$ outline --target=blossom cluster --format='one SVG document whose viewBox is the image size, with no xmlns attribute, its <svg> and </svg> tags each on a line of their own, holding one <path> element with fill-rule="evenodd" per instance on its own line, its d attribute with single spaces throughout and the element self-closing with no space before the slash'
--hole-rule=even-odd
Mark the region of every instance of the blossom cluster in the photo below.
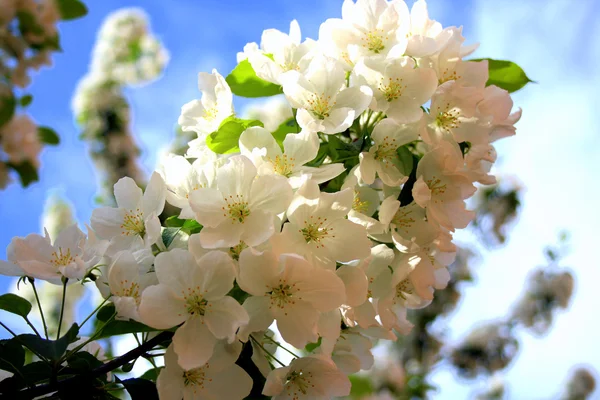
<svg viewBox="0 0 600 400">
<path fill-rule="evenodd" d="M 73 19 L 85 14 L 85 9 L 72 10 L 73 3 L 81 4 L 78 0 L 66 0 L 62 2 L 62 10 L 58 0 L 1 0 L 0 5 L 0 190 L 10 183 L 9 170 L 15 170 L 20 176 L 24 186 L 37 178 L 35 172 L 39 167 L 39 156 L 44 143 L 54 144 L 54 137 L 49 138 L 39 133 L 39 129 L 49 129 L 38 126 L 24 110 L 32 100 L 32 96 L 21 92 L 31 84 L 31 74 L 44 66 L 50 66 L 52 53 L 60 50 L 57 23 L 61 20 Z"/>
<path fill-rule="evenodd" d="M 129 104 L 123 92 L 123 87 L 144 85 L 158 78 L 164 69 L 169 59 L 167 51 L 151 31 L 147 16 L 142 10 L 134 8 L 125 8 L 108 15 L 100 28 L 95 46 L 92 53 L 89 72 L 80 82 L 73 97 L 72 106 L 77 122 L 82 130 L 82 137 L 90 142 L 90 152 L 98 169 L 103 175 L 101 179 L 105 190 L 110 193 L 113 184 L 122 177 L 129 176 L 139 183 L 144 182 L 144 175 L 138 163 L 139 148 L 131 131 L 131 114 Z M 111 194 L 104 194 L 104 200 L 110 202 Z"/>
<path fill-rule="evenodd" d="M 350 394 L 349 375 L 373 366 L 371 349 L 377 339 L 393 340 L 412 331 L 406 310 L 426 307 L 451 278 L 446 267 L 455 259 L 454 231 L 465 228 L 475 216 L 464 203 L 476 190 L 475 184 L 496 182 L 490 171 L 496 157 L 493 142 L 514 134 L 520 111 L 511 114 L 513 103 L 507 90 L 488 84 L 488 61 L 464 61 L 477 46 L 465 46 L 461 28 L 445 28 L 429 18 L 424 0 L 417 1 L 410 11 L 402 0 L 345 0 L 341 19 L 329 19 L 321 25 L 318 40 L 302 39 L 298 22 L 292 21 L 289 34 L 272 29 L 264 31 L 260 44 L 250 42 L 238 56 L 238 67 L 252 70 L 259 85 L 281 91 L 293 112 L 282 134 L 275 124 L 236 118 L 233 104 L 234 84 L 216 71 L 198 74 L 200 98 L 184 105 L 178 121 L 183 131 L 195 133 L 186 156 L 168 156 L 143 190 L 128 176 L 114 184 L 116 206 L 94 209 L 86 235 L 75 225 L 63 230 L 54 241 L 36 234 L 14 239 L 7 251 L 9 260 L 0 265 L 4 274 L 25 275 L 58 283 L 93 277 L 100 292 L 114 303 L 118 319 L 138 321 L 157 330 L 176 329 L 156 385 L 162 399 L 245 398 L 254 384 L 246 369 L 235 363 L 244 345 L 253 346 L 252 360 L 266 379 L 262 393 L 275 399 L 323 399 Z M 275 328 L 285 343 L 305 353 L 284 364 L 270 348 L 288 346 L 273 338 Z M 161 225 L 165 203 L 181 210 Z"/>
</svg>

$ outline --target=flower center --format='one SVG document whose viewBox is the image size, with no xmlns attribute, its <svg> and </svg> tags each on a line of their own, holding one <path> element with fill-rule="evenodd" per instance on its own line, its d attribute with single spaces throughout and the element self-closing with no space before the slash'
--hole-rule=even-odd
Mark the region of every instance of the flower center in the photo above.
<svg viewBox="0 0 600 400">
<path fill-rule="evenodd" d="M 382 142 L 376 146 L 374 154 L 374 158 L 385 166 L 388 167 L 393 166 L 393 162 L 397 157 L 397 150 L 396 139 L 385 136 Z"/>
<path fill-rule="evenodd" d="M 228 252 L 231 257 L 238 262 L 240 254 L 244 249 L 248 247 L 242 240 L 238 245 L 231 247 L 230 247 Z"/>
<path fill-rule="evenodd" d="M 298 391 L 305 395 L 307 394 L 309 388 L 314 388 L 315 385 L 311 382 L 313 377 L 311 372 L 304 372 L 300 369 L 301 370 L 289 372 L 286 378 L 286 385 L 288 389 L 288 396 L 294 399 L 298 399 Z M 293 390 L 293 398 L 291 395 Z"/>
<path fill-rule="evenodd" d="M 308 104 L 311 111 L 318 119 L 324 120 L 325 118 L 330 116 L 330 113 L 333 107 L 336 103 L 335 101 L 331 103 L 331 96 L 326 96 L 324 92 L 319 95 L 315 94 L 312 95 L 311 99 L 308 100 Z"/>
<path fill-rule="evenodd" d="M 212 121 L 215 120 L 218 114 L 218 109 L 216 105 L 210 108 L 206 108 L 205 111 L 204 115 L 204 119 L 208 121 Z"/>
<path fill-rule="evenodd" d="M 285 280 L 281 280 L 278 286 L 272 288 L 270 295 L 270 308 L 275 307 L 282 309 L 284 309 L 287 304 L 295 304 L 295 299 L 294 294 L 296 293 L 295 284 L 288 285 Z M 284 314 L 287 315 L 287 312 Z"/>
<path fill-rule="evenodd" d="M 432 196 L 435 195 L 442 195 L 445 193 L 447 186 L 446 184 L 442 184 L 442 181 L 434 176 L 432 178 L 425 181 L 431 192 Z"/>
<path fill-rule="evenodd" d="M 289 157 L 285 154 L 276 156 L 275 159 L 270 160 L 273 164 L 274 170 L 277 174 L 287 177 L 291 176 L 292 173 L 295 166 L 295 157 Z"/>
<path fill-rule="evenodd" d="M 137 304 L 139 305 L 141 300 L 139 283 L 135 282 L 131 282 L 125 279 L 120 281 L 121 289 L 119 296 L 124 297 L 130 297 L 134 298 Z"/>
<path fill-rule="evenodd" d="M 64 253 L 62 247 L 59 247 L 57 251 L 52 252 L 51 257 L 50 263 L 55 267 L 66 266 L 74 262 L 74 258 L 71 254 L 70 248 L 67 248 Z"/>
<path fill-rule="evenodd" d="M 396 287 L 396 298 L 402 299 L 405 300 L 407 299 L 407 295 L 413 294 L 414 292 L 414 287 L 408 278 L 400 282 Z"/>
<path fill-rule="evenodd" d="M 354 190 L 353 201 L 352 209 L 357 212 L 362 213 L 363 213 L 367 210 L 369 206 L 369 202 L 367 201 L 362 201 L 360 197 L 360 193 L 356 190 Z"/>
<path fill-rule="evenodd" d="M 383 30 L 379 29 L 375 29 L 368 32 L 361 38 L 362 46 L 372 52 L 377 54 L 384 50 L 385 46 L 384 41 L 387 41 L 389 38 L 389 36 L 384 36 Z"/>
<path fill-rule="evenodd" d="M 321 242 L 324 238 L 329 237 L 334 238 L 336 235 L 330 235 L 331 228 L 323 227 L 323 224 L 327 222 L 327 218 L 317 217 L 315 220 L 313 216 L 310 216 L 308 221 L 304 221 L 305 225 L 304 227 L 298 231 L 304 236 L 306 243 L 315 243 L 317 248 L 325 246 Z"/>
<path fill-rule="evenodd" d="M 445 130 L 449 131 L 450 129 L 454 129 L 458 127 L 460 123 L 458 119 L 460 113 L 456 110 L 452 109 L 447 111 L 440 111 L 436 118 L 436 122 L 437 126 Z"/>
<path fill-rule="evenodd" d="M 439 83 L 440 85 L 451 80 L 458 80 L 462 78 L 462 76 L 458 75 L 456 71 L 457 70 L 450 71 L 450 69 L 449 68 L 445 68 L 441 73 L 441 78 L 440 76 Z"/>
<path fill-rule="evenodd" d="M 126 236 L 135 235 L 143 236 L 145 233 L 145 226 L 144 222 L 143 213 L 138 207 L 136 210 L 132 210 L 126 211 L 123 221 L 120 227 L 122 230 L 121 234 Z"/>
<path fill-rule="evenodd" d="M 380 83 L 379 88 L 388 102 L 391 102 L 398 99 L 402 95 L 402 91 L 406 89 L 407 86 L 403 85 L 402 84 L 403 79 L 399 78 L 393 78 L 389 77 L 387 86 L 384 84 L 384 80 Z"/>
<path fill-rule="evenodd" d="M 199 315 L 203 316 L 205 313 L 207 305 L 207 301 L 201 296 L 193 292 L 191 294 L 185 297 L 187 310 L 188 314 L 193 315 Z"/>
<path fill-rule="evenodd" d="M 244 200 L 243 195 L 236 195 L 235 199 L 231 194 L 228 199 L 226 196 L 224 199 L 228 206 L 222 208 L 224 212 L 224 216 L 231 218 L 233 224 L 237 222 L 243 223 L 245 219 L 250 215 L 250 210 L 248 206 L 248 202 Z"/>
<path fill-rule="evenodd" d="M 402 230 L 408 233 L 408 229 L 411 228 L 413 223 L 415 223 L 415 219 L 411 217 L 412 210 L 405 210 L 401 208 L 396 212 L 390 224 L 394 224 L 397 230 Z"/>
<path fill-rule="evenodd" d="M 198 389 L 203 390 L 205 381 L 211 382 L 213 380 L 210 378 L 206 379 L 206 373 L 205 369 L 209 367 L 208 363 L 201 367 L 189 370 L 183 372 L 184 386 L 194 386 L 194 393 Z"/>
</svg>

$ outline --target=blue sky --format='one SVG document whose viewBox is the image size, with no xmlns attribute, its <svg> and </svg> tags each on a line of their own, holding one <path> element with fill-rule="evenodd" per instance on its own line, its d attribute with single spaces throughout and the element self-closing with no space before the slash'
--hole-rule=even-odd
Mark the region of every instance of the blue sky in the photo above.
<svg viewBox="0 0 600 400">
<path fill-rule="evenodd" d="M 470 43 L 481 42 L 481 47 L 474 56 L 516 60 L 538 84 L 528 86 L 514 96 L 515 104 L 525 110 L 516 136 L 499 144 L 500 171 L 518 176 L 525 186 L 523 213 L 503 248 L 489 254 L 483 249 L 483 263 L 477 268 L 478 282 L 465 290 L 463 301 L 445 334 L 451 342 L 458 340 L 479 321 L 503 316 L 520 293 L 529 271 L 543 262 L 542 248 L 555 240 L 559 231 L 566 229 L 571 232 L 571 252 L 565 261 L 577 277 L 576 289 L 570 312 L 559 315 L 551 332 L 542 338 L 521 333 L 522 348 L 516 362 L 506 373 L 510 398 L 544 399 L 554 397 L 565 380 L 572 365 L 582 363 L 600 368 L 600 346 L 596 346 L 598 333 L 596 284 L 600 277 L 595 255 L 600 217 L 597 208 L 600 189 L 596 184 L 600 170 L 600 137 L 596 113 L 600 98 L 600 76 L 596 73 L 600 60 L 600 6 L 593 0 L 581 0 L 575 4 L 568 0 L 466 0 L 462 1 L 430 0 L 430 14 L 445 26 L 464 25 L 464 33 Z M 236 54 L 248 41 L 259 41 L 263 29 L 276 28 L 286 32 L 292 19 L 298 19 L 304 35 L 316 39 L 320 22 L 340 15 L 341 0 L 265 1 L 202 0 L 198 1 L 130 1 L 105 0 L 89 2 L 90 14 L 85 18 L 60 25 L 63 53 L 54 57 L 54 68 L 42 70 L 29 89 L 35 99 L 29 110 L 39 124 L 51 126 L 61 135 L 61 146 L 46 149 L 42 157 L 41 181 L 25 190 L 14 184 L 0 194 L 0 257 L 5 258 L 5 247 L 12 237 L 39 231 L 39 220 L 47 192 L 59 187 L 74 205 L 79 222 L 89 221 L 97 188 L 93 168 L 73 120 L 70 107 L 71 96 L 79 79 L 86 73 L 97 29 L 110 11 L 123 7 L 142 6 L 150 16 L 153 30 L 164 42 L 171 55 L 171 61 L 163 77 L 151 85 L 127 91 L 134 113 L 134 128 L 143 151 L 143 162 L 148 172 L 154 168 L 157 150 L 170 143 L 181 105 L 199 95 L 196 86 L 196 73 L 216 68 L 225 75 L 234 67 Z M 433 380 L 443 388 L 438 398 L 467 399 L 474 387 L 468 382 L 457 382 L 450 371 L 441 365 Z M 0 278 L 0 292 L 6 291 L 9 281 Z M 457 238 L 467 241 L 470 235 L 464 233 Z"/>
</svg>

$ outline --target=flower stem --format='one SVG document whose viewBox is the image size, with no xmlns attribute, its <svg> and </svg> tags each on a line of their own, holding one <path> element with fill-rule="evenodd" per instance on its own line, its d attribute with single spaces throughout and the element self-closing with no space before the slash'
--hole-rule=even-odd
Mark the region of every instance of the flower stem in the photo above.
<svg viewBox="0 0 600 400">
<path fill-rule="evenodd" d="M 48 334 L 47 325 L 45 319 L 45 318 L 41 304 L 35 284 L 35 280 L 33 278 L 29 278 L 30 284 L 31 282 L 32 287 L 36 300 L 40 314 L 43 325 L 45 336 L 47 340 L 49 338 Z"/>
<path fill-rule="evenodd" d="M 66 289 L 68 281 L 68 278 L 63 278 L 63 287 L 62 298 L 60 314 L 57 332 L 57 336 L 56 339 L 57 341 L 60 337 L 62 321 L 63 321 L 64 310 L 66 295 Z"/>
<path fill-rule="evenodd" d="M 248 336 L 253 340 L 255 344 L 261 348 L 267 355 L 278 363 L 283 367 L 286 367 L 286 365 L 276 358 L 274 355 L 264 348 L 264 346 L 256 339 L 251 335 Z"/>
<path fill-rule="evenodd" d="M 27 324 L 31 327 L 35 334 L 39 337 L 41 337 L 41 336 L 35 327 L 26 316 L 24 318 Z"/>
<path fill-rule="evenodd" d="M 109 300 L 112 295 L 113 294 L 111 294 L 98 305 L 84 320 L 80 325 L 79 327 L 81 330 L 81 328 L 97 311 Z"/>
</svg>

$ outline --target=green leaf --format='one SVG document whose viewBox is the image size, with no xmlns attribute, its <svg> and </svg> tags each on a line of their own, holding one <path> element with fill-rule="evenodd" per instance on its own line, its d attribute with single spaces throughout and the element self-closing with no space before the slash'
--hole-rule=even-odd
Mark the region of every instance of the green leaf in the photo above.
<svg viewBox="0 0 600 400">
<path fill-rule="evenodd" d="M 132 400 L 159 400 L 158 394 L 155 383 L 149 380 L 138 378 L 133 378 L 120 381 L 128 392 Z"/>
<path fill-rule="evenodd" d="M 168 228 L 163 228 L 162 233 L 162 240 L 166 248 L 167 247 L 168 248 L 171 244 L 177 235 L 181 230 L 181 228 L 177 228 L 173 227 L 172 228 L 166 227 Z"/>
<path fill-rule="evenodd" d="M 250 127 L 257 126 L 264 127 L 263 123 L 257 120 L 245 120 L 230 116 L 222 122 L 218 130 L 212 133 L 207 137 L 206 142 L 207 146 L 216 153 L 221 154 L 227 154 L 239 152 L 239 139 L 243 131 Z"/>
<path fill-rule="evenodd" d="M 26 94 L 28 95 L 25 95 L 19 99 L 19 103 L 21 107 L 26 107 L 32 103 L 33 97 L 31 94 Z"/>
<path fill-rule="evenodd" d="M 70 368 L 78 372 L 87 372 L 99 367 L 104 364 L 90 353 L 85 351 L 80 351 L 68 357 L 67 362 Z"/>
<path fill-rule="evenodd" d="M 8 293 L 0 296 L 0 309 L 4 310 L 9 312 L 20 316 L 26 318 L 32 308 L 31 303 L 27 300 L 17 295 Z"/>
<path fill-rule="evenodd" d="M 148 370 L 143 374 L 139 377 L 142 379 L 150 380 L 155 382 L 157 379 L 160 372 L 164 367 L 159 367 L 157 368 L 152 368 Z"/>
<path fill-rule="evenodd" d="M 469 61 L 480 61 L 487 60 L 488 62 L 489 78 L 486 84 L 486 86 L 494 85 L 506 90 L 511 93 L 520 89 L 530 82 L 535 82 L 529 79 L 521 67 L 515 63 L 510 61 L 490 59 L 491 58 L 484 58 L 482 59 L 474 59 Z"/>
<path fill-rule="evenodd" d="M 59 136 L 57 134 L 54 130 L 48 127 L 47 127 L 42 126 L 38 127 L 38 134 L 40 141 L 46 144 L 51 145 L 58 145 L 60 142 Z"/>
<path fill-rule="evenodd" d="M 16 101 L 12 93 L 10 93 L 9 96 L 0 98 L 0 127 L 4 125 L 9 122 L 12 118 L 14 114 L 16 106 Z"/>
<path fill-rule="evenodd" d="M 283 142 L 287 134 L 292 133 L 297 133 L 301 130 L 297 123 L 295 118 L 291 117 L 280 125 L 272 134 L 275 139 L 282 149 L 283 151 Z"/>
<path fill-rule="evenodd" d="M 96 315 L 96 327 L 98 327 L 105 323 L 104 327 L 97 337 L 99 339 L 119 335 L 127 334 L 131 333 L 148 332 L 156 331 L 156 329 L 135 321 L 127 321 L 113 320 L 107 323 L 106 322 L 115 314 L 115 308 L 113 304 L 108 304 L 101 308 Z"/>
<path fill-rule="evenodd" d="M 409 176 L 412 171 L 414 162 L 414 157 L 412 153 L 405 145 L 397 149 L 397 153 L 400 161 L 400 171 L 404 176 Z"/>
<path fill-rule="evenodd" d="M 367 377 L 355 375 L 349 376 L 351 384 L 351 389 L 350 396 L 357 399 L 361 398 L 373 393 L 373 386 L 371 380 Z"/>
<path fill-rule="evenodd" d="M 257 76 L 252 66 L 248 60 L 243 60 L 238 64 L 230 74 L 226 77 L 226 81 L 230 87 L 233 94 L 240 96 L 253 98 L 258 97 L 267 97 L 283 93 L 282 87 L 262 79 Z"/>
<path fill-rule="evenodd" d="M 20 370 L 23 366 L 25 362 L 25 352 L 22 346 L 17 339 L 14 338 L 9 340 L 0 340 L 0 370 L 3 370 L 15 373 Z"/>
<path fill-rule="evenodd" d="M 85 16 L 88 12 L 87 8 L 85 4 L 78 0 L 57 0 L 58 9 L 62 20 L 71 20 L 79 18 Z"/>
<path fill-rule="evenodd" d="M 79 332 L 79 328 L 77 324 L 73 324 L 64 336 L 57 340 L 46 340 L 32 334 L 24 334 L 17 336 L 26 347 L 32 349 L 43 357 L 50 360 L 55 361 L 59 360 L 64 354 L 69 344 L 73 343 L 77 338 Z"/>
<path fill-rule="evenodd" d="M 181 228 L 181 230 L 189 235 L 200 232 L 203 226 L 195 220 L 191 219 L 180 219 L 176 216 L 171 216 L 165 220 L 166 227 Z"/>
<path fill-rule="evenodd" d="M 311 353 L 315 350 L 321 346 L 322 337 L 319 337 L 318 341 L 314 343 L 309 343 L 306 345 L 304 350 L 309 353 Z"/>
<path fill-rule="evenodd" d="M 36 182 L 39 180 L 38 172 L 33 164 L 29 161 L 24 161 L 18 164 L 14 163 L 7 163 L 8 167 L 16 171 L 19 176 L 21 183 L 23 187 L 28 187 L 31 183 Z"/>
</svg>

